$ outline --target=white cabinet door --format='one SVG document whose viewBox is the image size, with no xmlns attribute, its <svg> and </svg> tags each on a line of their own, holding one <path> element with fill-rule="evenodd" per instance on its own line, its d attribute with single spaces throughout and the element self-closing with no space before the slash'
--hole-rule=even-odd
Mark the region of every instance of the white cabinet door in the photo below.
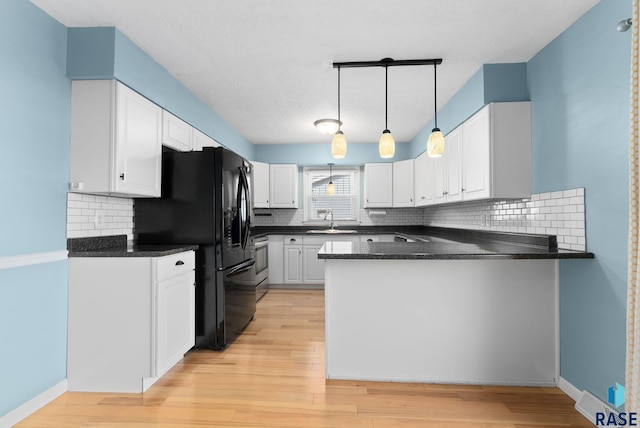
<svg viewBox="0 0 640 428">
<path fill-rule="evenodd" d="M 302 273 L 302 245 L 288 245 L 285 242 L 284 249 L 284 284 L 298 284 L 303 282 Z"/>
<path fill-rule="evenodd" d="M 366 163 L 364 167 L 364 193 L 365 197 L 364 208 L 380 208 L 393 206 L 393 163 Z"/>
<path fill-rule="evenodd" d="M 434 203 L 444 203 L 462 200 L 462 127 L 458 127 L 445 136 L 445 151 L 442 157 L 431 159 L 434 173 L 433 180 L 434 191 L 433 200 Z"/>
<path fill-rule="evenodd" d="M 269 281 L 270 285 L 277 284 L 284 284 L 284 239 L 283 235 L 269 235 L 268 242 L 268 255 L 269 277 Z"/>
<path fill-rule="evenodd" d="M 270 176 L 269 184 L 270 188 L 269 194 L 270 200 L 269 204 L 271 208 L 298 208 L 298 169 L 296 164 L 269 164 Z"/>
<path fill-rule="evenodd" d="M 392 189 L 393 207 L 414 207 L 414 159 L 393 162 L 393 166 Z"/>
<path fill-rule="evenodd" d="M 269 174 L 270 176 L 269 164 L 260 162 L 252 161 L 253 169 L 253 194 L 254 208 L 269 208 L 269 192 L 270 190 L 269 185 L 270 181 Z"/>
<path fill-rule="evenodd" d="M 435 187 L 434 183 L 435 169 L 435 162 L 436 158 L 430 158 L 426 151 L 425 151 L 415 159 L 414 168 L 414 195 L 415 206 L 426 206 L 434 203 Z"/>
<path fill-rule="evenodd" d="M 165 373 L 182 358 L 186 352 L 195 345 L 195 277 L 193 271 L 192 273 L 163 281 L 157 284 L 156 297 L 157 340 L 156 345 L 157 350 L 156 361 L 157 377 Z"/>
<path fill-rule="evenodd" d="M 191 151 L 192 147 L 192 132 L 193 128 L 187 123 L 165 110 L 162 110 L 162 144 L 175 150 L 180 151 Z"/>
<path fill-rule="evenodd" d="M 484 108 L 465 122 L 462 126 L 463 133 L 462 148 L 463 179 L 464 181 L 464 199 L 467 200 L 488 198 L 491 197 L 490 174 L 491 169 L 490 148 L 491 141 L 490 136 L 490 108 Z"/>
<path fill-rule="evenodd" d="M 73 192 L 134 197 L 160 197 L 162 109 L 126 86 L 114 80 L 72 81 L 70 173 L 70 187 Z"/>
<path fill-rule="evenodd" d="M 446 202 L 462 201 L 462 151 L 463 135 L 462 128 L 458 127 L 445 137 L 445 154 L 443 157 L 446 162 Z"/>
<path fill-rule="evenodd" d="M 115 179 L 114 187 L 116 192 L 121 193 L 154 196 L 159 197 L 161 192 L 161 131 L 162 109 L 137 93 L 119 83 L 116 87 L 116 171 L 113 178 Z"/>
<path fill-rule="evenodd" d="M 202 151 L 203 147 L 219 147 L 222 145 L 202 132 L 194 128 L 193 129 L 193 151 Z"/>
<path fill-rule="evenodd" d="M 303 283 L 308 284 L 324 284 L 324 260 L 318 259 L 318 253 L 322 246 L 323 245 L 308 245 L 306 243 L 303 247 Z"/>
</svg>

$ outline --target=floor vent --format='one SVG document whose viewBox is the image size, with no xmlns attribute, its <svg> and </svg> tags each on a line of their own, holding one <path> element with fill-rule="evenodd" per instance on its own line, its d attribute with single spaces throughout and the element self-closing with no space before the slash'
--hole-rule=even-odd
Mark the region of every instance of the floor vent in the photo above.
<svg viewBox="0 0 640 428">
<path fill-rule="evenodd" d="M 604 421 L 608 421 L 609 415 L 613 413 L 617 423 L 621 425 L 622 423 L 618 416 L 618 412 L 585 390 L 582 394 L 581 398 L 576 402 L 575 407 L 579 412 L 595 425 L 596 425 L 596 413 L 604 413 Z"/>
</svg>

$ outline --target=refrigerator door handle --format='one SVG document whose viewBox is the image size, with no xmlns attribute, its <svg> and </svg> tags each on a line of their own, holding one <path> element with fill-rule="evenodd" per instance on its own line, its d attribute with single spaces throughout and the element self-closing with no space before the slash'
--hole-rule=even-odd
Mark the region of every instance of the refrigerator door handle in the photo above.
<svg viewBox="0 0 640 428">
<path fill-rule="evenodd" d="M 250 269 L 255 263 L 255 260 L 251 260 L 247 261 L 240 264 L 229 269 L 227 273 L 226 272 L 227 276 L 231 276 L 245 271 Z"/>
</svg>

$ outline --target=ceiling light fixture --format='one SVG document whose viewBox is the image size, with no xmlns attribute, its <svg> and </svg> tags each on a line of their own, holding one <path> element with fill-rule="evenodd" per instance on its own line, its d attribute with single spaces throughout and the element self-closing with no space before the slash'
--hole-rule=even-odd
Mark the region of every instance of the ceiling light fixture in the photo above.
<svg viewBox="0 0 640 428">
<path fill-rule="evenodd" d="M 629 19 L 621 20 L 617 25 L 617 31 L 621 32 L 625 32 L 629 30 L 632 26 L 632 18 L 627 18 Z"/>
<path fill-rule="evenodd" d="M 379 154 L 381 158 L 392 158 L 395 153 L 395 142 L 393 137 L 388 128 L 388 123 L 387 125 L 388 117 L 388 65 L 385 65 L 385 127 L 379 140 Z M 381 61 L 392 61 L 392 58 L 386 58 Z"/>
<path fill-rule="evenodd" d="M 395 148 L 395 142 L 387 126 L 388 80 L 388 67 L 395 66 L 434 65 L 434 87 L 436 86 L 435 75 L 435 66 L 442 63 L 442 59 L 393 60 L 392 58 L 385 58 L 378 61 L 366 61 L 333 63 L 333 67 L 338 69 L 338 121 L 340 118 L 340 71 L 341 67 L 350 68 L 375 67 L 385 67 L 385 128 L 379 141 L 379 153 L 382 158 L 389 158 L 394 156 Z M 437 111 L 435 112 L 436 124 L 433 134 L 440 131 L 437 127 Z M 340 130 L 335 134 L 334 141 L 339 134 L 342 134 Z M 444 148 L 444 140 L 442 142 L 441 152 Z M 434 92 L 434 104 L 437 106 Z M 344 142 L 346 153 L 346 139 Z M 333 153 L 333 142 L 332 144 L 332 155 Z"/>
<path fill-rule="evenodd" d="M 332 119 L 326 118 L 324 119 L 319 119 L 314 122 L 314 126 L 322 133 L 328 135 L 334 134 L 339 128 L 340 122 L 336 119 Z"/>
<path fill-rule="evenodd" d="M 435 62 L 434 65 L 434 127 L 428 139 L 427 146 L 427 152 L 429 157 L 441 157 L 444 152 L 444 137 L 441 131 L 438 127 L 437 122 L 437 87 L 436 68 L 437 66 Z"/>
<path fill-rule="evenodd" d="M 332 181 L 332 166 L 335 164 L 331 163 L 327 163 L 330 168 L 330 173 L 329 182 L 326 189 L 326 193 L 329 195 L 333 195 L 335 193 L 335 189 L 334 184 Z"/>
<path fill-rule="evenodd" d="M 347 144 L 345 136 L 341 130 L 340 111 L 340 66 L 338 66 L 338 130 L 336 131 L 332 140 L 331 151 L 333 159 L 334 158 L 340 159 L 346 157 L 347 148 Z"/>
</svg>

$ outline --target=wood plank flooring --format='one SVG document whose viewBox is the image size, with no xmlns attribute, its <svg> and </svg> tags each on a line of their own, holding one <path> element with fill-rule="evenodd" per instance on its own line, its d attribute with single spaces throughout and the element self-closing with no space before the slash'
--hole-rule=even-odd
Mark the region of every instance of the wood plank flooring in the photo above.
<svg viewBox="0 0 640 428">
<path fill-rule="evenodd" d="M 496 387 L 345 381 L 324 381 L 324 294 L 318 290 L 271 290 L 258 304 L 256 316 L 243 335 L 224 352 L 192 351 L 176 366 L 144 394 L 66 393 L 16 426 L 21 428 L 72 427 L 156 427 L 163 428 L 206 427 L 326 427 L 337 428 L 426 427 L 443 428 L 466 427 L 502 428 L 549 427 L 593 427 L 590 423 L 574 409 L 574 402 L 557 388 Z"/>
</svg>

